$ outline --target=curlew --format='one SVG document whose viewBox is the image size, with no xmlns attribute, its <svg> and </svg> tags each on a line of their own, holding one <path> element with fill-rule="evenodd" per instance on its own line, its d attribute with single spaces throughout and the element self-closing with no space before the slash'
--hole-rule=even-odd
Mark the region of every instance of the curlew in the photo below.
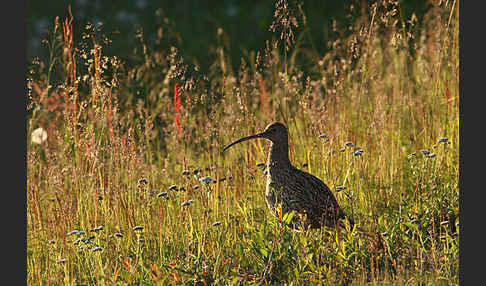
<svg viewBox="0 0 486 286">
<path fill-rule="evenodd" d="M 267 139 L 271 141 L 271 146 L 266 165 L 267 171 L 267 180 L 265 196 L 268 208 L 273 215 L 277 216 L 276 207 L 281 204 L 282 215 L 293 210 L 299 215 L 295 215 L 293 223 L 304 227 L 317 228 L 324 226 L 333 227 L 339 226 L 344 227 L 343 219 L 347 217 L 351 225 L 354 224 L 353 220 L 345 214 L 338 204 L 333 194 L 326 184 L 318 178 L 309 173 L 298 169 L 290 163 L 288 152 L 288 134 L 287 127 L 283 124 L 279 122 L 274 122 L 267 126 L 263 132 L 238 139 L 224 148 L 223 151 L 238 143 L 252 139 L 261 138 Z"/>
</svg>

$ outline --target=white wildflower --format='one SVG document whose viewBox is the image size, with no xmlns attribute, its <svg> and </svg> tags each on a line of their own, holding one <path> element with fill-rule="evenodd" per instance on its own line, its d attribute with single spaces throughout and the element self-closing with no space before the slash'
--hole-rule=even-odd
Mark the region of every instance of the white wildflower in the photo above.
<svg viewBox="0 0 486 286">
<path fill-rule="evenodd" d="M 31 139 L 34 144 L 41 144 L 47 140 L 47 132 L 41 127 L 34 130 L 31 135 Z"/>
</svg>

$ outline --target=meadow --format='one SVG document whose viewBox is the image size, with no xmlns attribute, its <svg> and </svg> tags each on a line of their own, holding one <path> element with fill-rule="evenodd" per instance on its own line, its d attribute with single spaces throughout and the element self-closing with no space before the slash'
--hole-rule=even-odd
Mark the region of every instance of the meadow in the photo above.
<svg viewBox="0 0 486 286">
<path fill-rule="evenodd" d="M 331 52 L 322 56 L 303 43 L 306 39 L 305 16 L 284 1 L 276 1 L 274 22 L 270 28 L 276 36 L 265 43 L 265 49 L 243 56 L 237 70 L 227 57 L 228 41 L 223 28 L 215 32 L 220 37 L 211 68 L 206 74 L 194 63 L 186 61 L 177 47 L 156 50 L 143 32 L 137 33 L 138 44 L 132 51 L 136 64 L 128 66 L 117 55 L 105 55 L 111 42 L 96 25 L 87 23 L 81 42 L 73 41 L 72 17 L 53 19 L 54 25 L 44 43 L 50 54 L 48 63 L 33 58 L 27 73 L 27 246 L 27 285 L 262 285 L 459 285 L 459 37 L 458 1 L 433 1 L 433 7 L 419 23 L 415 17 L 404 18 L 398 1 L 379 1 L 370 5 L 360 19 L 348 27 L 336 27 L 336 33 L 345 30 L 342 37 L 330 42 Z M 318 177 L 330 187 L 339 203 L 357 224 L 354 228 L 293 231 L 284 218 L 271 216 L 264 199 L 266 179 L 264 165 L 270 142 L 263 140 L 248 141 L 223 152 L 223 147 L 241 137 L 260 132 L 270 123 L 277 120 L 285 123 L 290 131 L 290 158 L 294 165 Z M 154 41 L 164 41 L 165 34 L 161 32 Z"/>
</svg>

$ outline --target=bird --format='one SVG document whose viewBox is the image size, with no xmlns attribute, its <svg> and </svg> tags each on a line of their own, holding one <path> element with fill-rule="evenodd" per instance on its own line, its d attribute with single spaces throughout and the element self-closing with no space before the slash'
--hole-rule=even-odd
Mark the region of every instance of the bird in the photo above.
<svg viewBox="0 0 486 286">
<path fill-rule="evenodd" d="M 289 161 L 288 128 L 282 123 L 277 121 L 270 124 L 265 128 L 263 132 L 241 138 L 235 141 L 223 148 L 223 152 L 234 145 L 248 140 L 261 138 L 266 139 L 271 141 L 270 150 L 266 164 L 267 178 L 265 197 L 267 205 L 272 215 L 278 216 L 279 204 L 281 207 L 281 215 L 294 211 L 295 214 L 292 220 L 292 225 L 294 228 L 301 227 L 315 229 L 323 227 L 346 227 L 344 222 L 347 217 L 350 227 L 354 225 L 353 219 L 348 216 L 339 205 L 333 194 L 327 185 L 317 177 L 296 167 Z"/>
</svg>

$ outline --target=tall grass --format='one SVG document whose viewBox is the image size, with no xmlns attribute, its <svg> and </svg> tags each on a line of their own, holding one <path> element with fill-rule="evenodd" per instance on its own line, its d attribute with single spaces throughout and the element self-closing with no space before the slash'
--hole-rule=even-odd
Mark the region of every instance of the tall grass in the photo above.
<svg viewBox="0 0 486 286">
<path fill-rule="evenodd" d="M 458 284 L 459 231 L 458 166 L 459 148 L 458 85 L 458 1 L 433 1 L 433 7 L 419 24 L 415 18 L 404 19 L 397 1 L 381 1 L 366 7 L 361 18 L 347 28 L 351 35 L 329 43 L 333 48 L 331 54 L 319 55 L 300 46 L 305 30 L 292 41 L 285 41 L 284 50 L 278 39 L 290 40 L 287 30 L 266 43 L 266 49 L 243 58 L 239 70 L 233 71 L 225 52 L 227 48 L 222 39 L 214 52 L 214 63 L 208 75 L 203 74 L 195 64 L 187 63 L 176 47 L 168 51 L 152 49 L 145 41 L 143 31 L 137 34 L 139 45 L 134 51 L 135 64 L 128 66 L 116 56 L 105 56 L 104 49 L 110 42 L 95 26 L 87 24 L 81 43 L 73 43 L 71 20 L 56 20 L 47 44 L 51 57 L 47 65 L 35 58 L 28 73 L 28 133 L 40 127 L 47 131 L 47 140 L 39 144 L 29 140 L 27 153 L 27 280 L 29 285 L 81 285 L 252 284 L 378 284 L 427 282 L 431 283 Z M 321 178 L 333 190 L 339 203 L 357 221 L 358 229 L 339 230 L 325 229 L 296 232 L 287 227 L 285 221 L 271 216 L 264 201 L 265 176 L 258 163 L 265 161 L 268 144 L 263 141 L 248 142 L 223 154 L 221 147 L 235 139 L 261 130 L 274 119 L 286 122 L 290 133 L 290 158 L 295 165 Z M 301 56 L 313 64 L 304 71 L 299 65 Z M 180 90 L 174 100 L 176 84 Z"/>
</svg>

